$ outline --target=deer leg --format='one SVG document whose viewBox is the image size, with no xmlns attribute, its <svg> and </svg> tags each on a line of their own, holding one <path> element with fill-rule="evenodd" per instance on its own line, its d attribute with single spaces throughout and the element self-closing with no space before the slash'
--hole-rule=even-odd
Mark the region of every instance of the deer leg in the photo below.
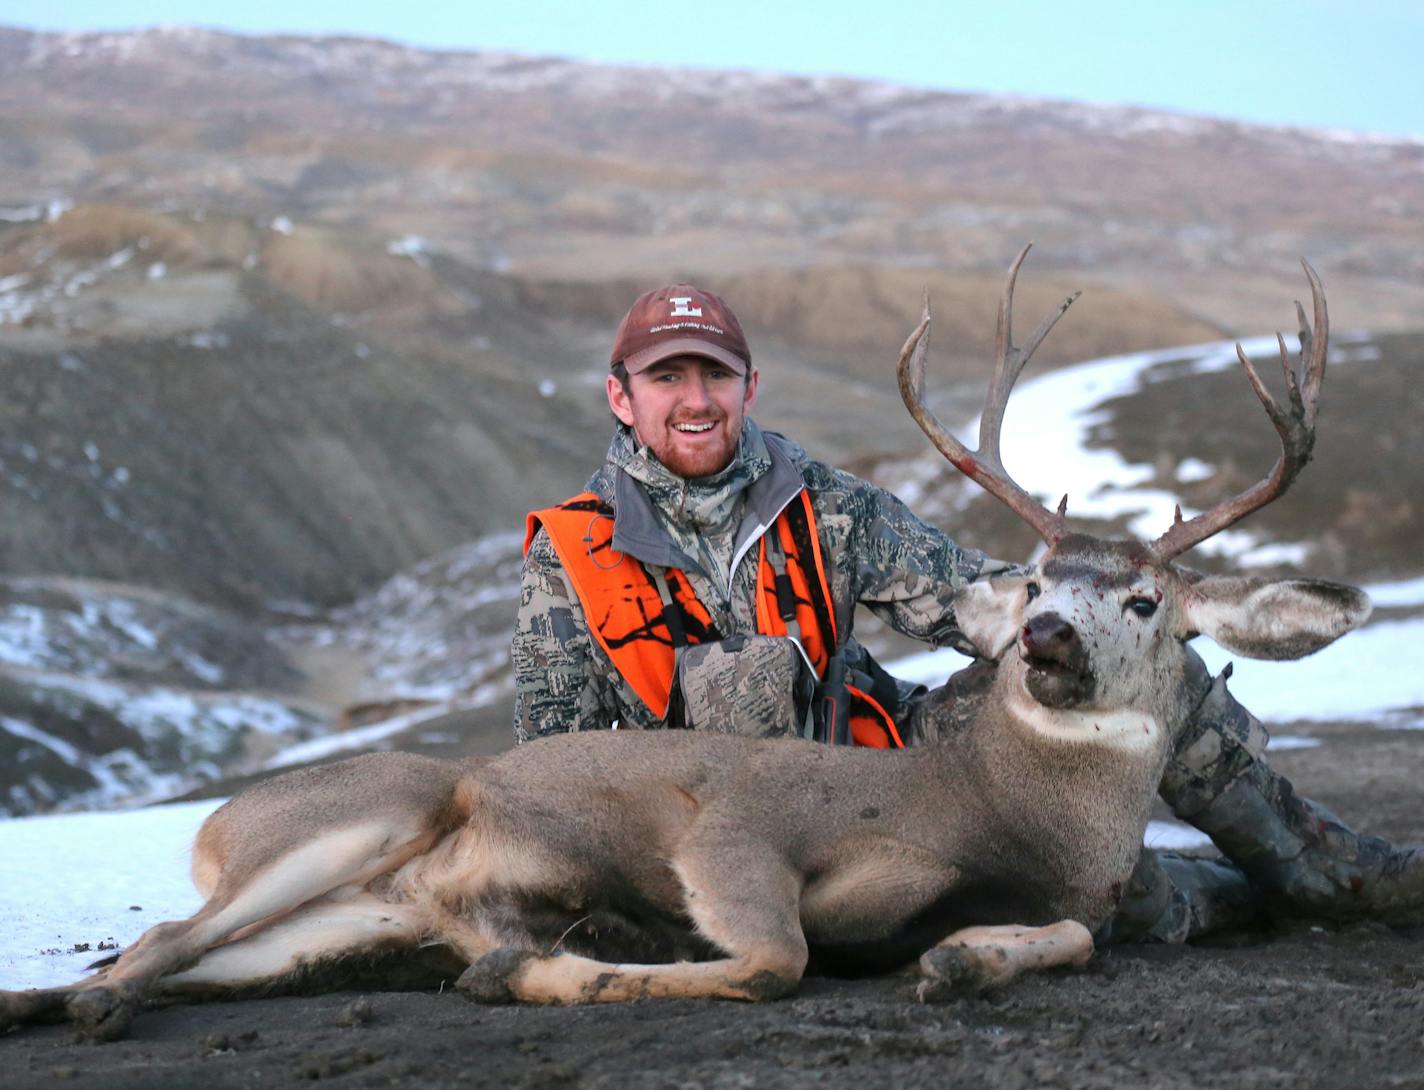
<svg viewBox="0 0 1424 1090">
<path fill-rule="evenodd" d="M 293 979 L 319 964 L 392 947 L 417 945 L 423 934 L 423 915 L 414 906 L 388 903 L 371 894 L 365 893 L 343 900 L 323 899 L 310 903 L 267 926 L 252 930 L 244 937 L 206 951 L 193 966 L 161 978 L 153 988 L 158 994 L 202 998 L 230 995 L 233 991 L 260 985 L 280 985 L 285 979 Z"/>
<path fill-rule="evenodd" d="M 917 996 L 921 1002 L 936 1002 L 951 998 L 977 994 L 1004 986 L 1024 973 L 1065 965 L 1083 965 L 1093 954 L 1093 940 L 1087 928 L 1072 919 L 1044 927 L 1010 925 L 969 927 L 954 932 L 924 954 L 919 963 L 925 978 L 918 987 Z"/>
<path fill-rule="evenodd" d="M 570 954 L 551 956 L 510 948 L 499 949 L 474 964 L 456 984 L 473 1001 L 492 1003 L 515 1001 L 545 1004 L 577 1004 L 655 998 L 721 998 L 757 1000 L 774 999 L 796 988 L 809 956 L 797 913 L 801 881 L 781 860 L 738 860 L 731 854 L 723 858 L 690 857 L 673 863 L 683 885 L 686 910 L 699 931 L 728 954 L 723 958 L 702 963 L 682 962 L 658 965 L 608 963 Z"/>
</svg>

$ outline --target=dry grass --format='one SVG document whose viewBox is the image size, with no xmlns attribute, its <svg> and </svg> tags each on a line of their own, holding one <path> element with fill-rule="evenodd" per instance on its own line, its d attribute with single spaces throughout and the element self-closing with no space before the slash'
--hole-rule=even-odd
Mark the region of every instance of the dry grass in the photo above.
<svg viewBox="0 0 1424 1090">
<path fill-rule="evenodd" d="M 387 310 L 436 309 L 442 290 L 431 272 L 409 260 L 347 246 L 317 230 L 301 229 L 290 235 L 270 232 L 263 241 L 260 267 L 275 284 L 310 305 L 353 315 L 378 308 Z"/>
<path fill-rule="evenodd" d="M 0 275 L 30 270 L 49 259 L 82 261 L 101 260 L 130 247 L 141 250 L 149 262 L 160 260 L 175 267 L 199 262 L 207 256 L 207 249 L 191 228 L 169 217 L 135 208 L 112 204 L 87 204 L 74 207 L 52 222 L 19 228 L 0 236 Z"/>
</svg>

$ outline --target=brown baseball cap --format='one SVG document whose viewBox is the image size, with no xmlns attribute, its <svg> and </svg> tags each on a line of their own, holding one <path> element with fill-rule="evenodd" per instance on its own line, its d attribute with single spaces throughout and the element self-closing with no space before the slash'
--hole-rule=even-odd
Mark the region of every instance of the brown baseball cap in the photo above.
<svg viewBox="0 0 1424 1090">
<path fill-rule="evenodd" d="M 717 295 L 686 284 L 673 284 L 650 291 L 638 297 L 619 325 L 612 350 L 610 366 L 622 362 L 630 374 L 640 373 L 658 362 L 679 355 L 699 356 L 715 360 L 745 376 L 751 367 L 751 354 L 739 322 L 727 304 Z"/>
</svg>

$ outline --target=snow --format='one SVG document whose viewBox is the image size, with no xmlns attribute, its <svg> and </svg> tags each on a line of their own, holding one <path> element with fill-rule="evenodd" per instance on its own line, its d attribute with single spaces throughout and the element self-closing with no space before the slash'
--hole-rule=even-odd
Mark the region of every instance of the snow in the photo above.
<svg viewBox="0 0 1424 1090">
<path fill-rule="evenodd" d="M 1237 698 L 1260 718 L 1275 722 L 1336 720 L 1387 721 L 1392 725 L 1424 727 L 1424 676 L 1419 669 L 1419 646 L 1424 637 L 1424 618 L 1370 624 L 1305 659 L 1288 662 L 1265 662 L 1235 657 L 1208 640 L 1200 639 L 1193 644 L 1214 673 L 1233 662 L 1230 688 Z"/>
<path fill-rule="evenodd" d="M 337 732 L 292 745 L 282 750 L 266 762 L 266 768 L 277 769 L 331 758 L 354 751 L 359 752 L 387 738 L 400 733 L 427 718 L 442 717 L 450 710 L 442 705 L 436 712 L 426 709 L 385 719 L 362 727 Z"/>
<path fill-rule="evenodd" d="M 1188 457 L 1179 463 L 1175 475 L 1177 480 L 1184 483 L 1190 483 L 1207 479 L 1211 477 L 1215 471 L 1212 466 L 1196 458 Z"/>
<path fill-rule="evenodd" d="M 422 236 L 413 234 L 408 234 L 387 244 L 386 251 L 390 256 L 407 257 L 422 267 L 429 267 L 430 261 L 426 239 Z"/>
<path fill-rule="evenodd" d="M 1183 850 L 1207 847 L 1211 844 L 1210 837 L 1193 828 L 1178 821 L 1150 821 L 1144 835 L 1144 844 L 1152 848 L 1171 850 Z"/>
<path fill-rule="evenodd" d="M 55 985 L 81 977 L 87 964 L 103 956 L 99 943 L 127 945 L 146 929 L 160 921 L 188 916 L 202 904 L 188 877 L 188 852 L 197 828 L 222 799 L 114 813 L 81 813 L 0 822 L 0 987 L 15 988 Z M 75 944 L 89 944 L 89 951 L 71 952 Z"/>
<path fill-rule="evenodd" d="M 1376 607 L 1411 607 L 1424 606 L 1424 577 L 1415 579 L 1388 583 L 1375 584 L 1366 588 Z"/>
</svg>

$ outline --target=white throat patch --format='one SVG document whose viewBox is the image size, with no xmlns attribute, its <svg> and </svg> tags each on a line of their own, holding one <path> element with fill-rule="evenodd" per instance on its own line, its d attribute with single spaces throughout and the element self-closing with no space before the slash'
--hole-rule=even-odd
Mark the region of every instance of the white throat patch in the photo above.
<svg viewBox="0 0 1424 1090">
<path fill-rule="evenodd" d="M 1075 709 L 1053 709 L 1037 703 L 1022 685 L 1013 687 L 1009 702 L 1009 712 L 1038 735 L 1073 744 L 1105 745 L 1118 749 L 1137 751 L 1156 748 L 1161 735 L 1161 727 L 1153 715 L 1133 709 L 1088 711 Z"/>
</svg>

